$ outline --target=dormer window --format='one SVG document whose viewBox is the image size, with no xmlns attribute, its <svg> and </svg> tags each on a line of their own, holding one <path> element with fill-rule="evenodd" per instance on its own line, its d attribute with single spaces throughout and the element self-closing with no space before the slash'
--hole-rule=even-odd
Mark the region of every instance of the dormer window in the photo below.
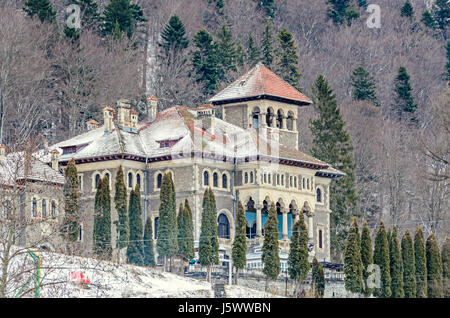
<svg viewBox="0 0 450 318">
<path fill-rule="evenodd" d="M 172 139 L 157 141 L 160 145 L 159 149 L 160 148 L 169 148 L 176 144 L 181 138 L 176 138 L 178 139 Z"/>
<path fill-rule="evenodd" d="M 74 145 L 63 147 L 60 148 L 63 150 L 63 155 L 68 154 L 72 154 L 77 152 L 81 149 L 88 145 L 89 144 L 82 144 L 78 145 Z"/>
</svg>

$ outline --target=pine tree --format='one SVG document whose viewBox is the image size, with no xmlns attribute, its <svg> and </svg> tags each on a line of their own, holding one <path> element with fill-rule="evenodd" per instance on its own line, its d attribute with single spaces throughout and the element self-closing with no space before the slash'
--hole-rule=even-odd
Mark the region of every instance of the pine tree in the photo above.
<svg viewBox="0 0 450 318">
<path fill-rule="evenodd" d="M 263 33 L 263 37 L 261 43 L 261 55 L 262 53 L 261 60 L 262 62 L 266 67 L 271 68 L 274 58 L 274 53 L 273 42 L 274 44 L 272 26 L 270 20 L 266 19 L 265 22 L 265 27 Z"/>
<path fill-rule="evenodd" d="M 245 268 L 246 262 L 247 244 L 246 239 L 247 241 L 246 234 L 246 221 L 244 209 L 242 204 L 239 200 L 236 217 L 236 230 L 232 248 L 232 257 L 233 265 L 235 268 L 235 283 L 237 286 L 238 277 L 238 273 L 239 269 Z"/>
<path fill-rule="evenodd" d="M 130 3 L 130 0 L 111 0 L 109 4 L 106 7 L 101 18 L 102 22 L 101 27 L 101 34 L 104 36 L 113 36 L 118 39 L 124 32 L 129 39 L 136 31 L 140 23 L 146 21 L 143 11 L 139 5 Z"/>
<path fill-rule="evenodd" d="M 412 94 L 412 89 L 410 83 L 410 77 L 407 72 L 405 67 L 399 67 L 398 74 L 396 78 L 394 83 L 395 87 L 395 103 L 396 103 L 395 107 L 398 114 L 401 119 L 404 112 L 412 114 L 416 111 L 417 106 L 414 101 Z"/>
<path fill-rule="evenodd" d="M 264 226 L 264 240 L 262 250 L 262 262 L 264 267 L 263 270 L 264 275 L 266 275 L 266 291 L 268 286 L 269 279 L 273 280 L 277 279 L 280 272 L 279 244 L 278 241 L 279 234 L 278 229 L 278 224 L 276 208 L 273 202 L 268 213 L 268 218 Z"/>
<path fill-rule="evenodd" d="M 415 262 L 413 242 L 410 234 L 407 229 L 404 234 L 402 239 L 401 246 L 403 265 L 403 274 L 404 290 L 404 294 L 405 298 L 416 298 L 416 276 Z"/>
<path fill-rule="evenodd" d="M 315 111 L 319 115 L 317 119 L 310 121 L 310 127 L 313 138 L 313 146 L 310 153 L 317 158 L 326 162 L 345 173 L 345 177 L 332 181 L 330 188 L 330 198 L 332 214 L 331 215 L 331 243 L 333 254 L 339 254 L 344 248 L 346 232 L 350 217 L 349 212 L 355 207 L 357 200 L 357 195 L 355 187 L 355 166 L 352 153 L 353 149 L 349 134 L 345 129 L 345 123 L 339 110 L 337 103 L 335 94 L 324 77 L 320 75 L 315 82 L 312 89 L 313 90 Z"/>
<path fill-rule="evenodd" d="M 80 6 L 80 14 L 81 30 L 76 29 L 65 24 L 64 28 L 64 32 L 65 36 L 74 40 L 78 40 L 80 36 L 82 30 L 92 30 L 97 29 L 99 20 L 98 8 L 98 4 L 93 0 L 70 0 L 68 5 L 74 4 Z"/>
<path fill-rule="evenodd" d="M 406 0 L 406 1 L 402 7 L 401 10 L 401 15 L 402 17 L 406 17 L 412 19 L 413 19 L 414 15 L 414 10 L 412 5 L 410 1 L 411 0 Z"/>
<path fill-rule="evenodd" d="M 246 43 L 246 47 L 245 60 L 247 64 L 253 67 L 254 66 L 259 62 L 260 56 L 260 52 L 259 48 L 255 45 L 255 41 L 251 33 L 248 33 L 248 38 Z"/>
<path fill-rule="evenodd" d="M 173 51 L 174 56 L 175 55 L 187 48 L 189 44 L 189 41 L 186 35 L 186 31 L 183 23 L 181 19 L 177 15 L 173 15 L 169 20 L 168 24 L 166 25 L 161 33 L 162 43 L 161 41 L 160 46 L 166 51 L 166 56 L 170 56 L 169 52 Z"/>
<path fill-rule="evenodd" d="M 442 298 L 444 294 L 443 293 L 443 283 L 442 279 L 443 275 L 442 268 L 442 261 L 439 249 L 435 237 L 432 232 L 427 239 L 426 244 L 426 252 L 427 274 L 427 280 L 428 298 Z"/>
<path fill-rule="evenodd" d="M 177 237 L 177 220 L 175 190 L 171 173 L 166 173 L 163 177 L 160 192 L 160 197 L 159 216 L 157 236 L 158 236 L 157 245 L 159 256 L 164 257 L 164 267 L 166 268 L 167 257 L 171 258 L 178 252 Z"/>
<path fill-rule="evenodd" d="M 342 24 L 346 22 L 349 25 L 351 25 L 352 21 L 359 18 L 359 14 L 354 8 L 352 4 L 352 0 L 328 0 L 329 7 L 328 8 L 328 17 L 332 19 L 336 24 Z"/>
<path fill-rule="evenodd" d="M 295 222 L 292 230 L 292 235 L 290 241 L 290 248 L 288 258 L 288 271 L 290 278 L 296 282 L 294 294 L 298 294 L 300 286 L 307 277 L 310 265 L 309 266 L 308 257 L 309 253 L 308 248 L 308 233 L 304 219 L 303 212 L 299 212 L 299 220 Z"/>
<path fill-rule="evenodd" d="M 129 220 L 127 204 L 127 189 L 125 185 L 124 178 L 124 174 L 122 166 L 120 166 L 116 177 L 115 188 L 115 196 L 114 198 L 115 206 L 118 216 L 118 221 L 115 221 L 116 227 L 118 233 L 119 240 L 118 238 L 117 246 L 120 250 L 128 246 L 128 244 L 130 233 Z"/>
<path fill-rule="evenodd" d="M 353 95 L 354 100 L 366 100 L 372 102 L 375 106 L 380 106 L 375 93 L 376 86 L 375 85 L 374 80 L 366 70 L 361 66 L 355 69 L 352 75 L 351 79 L 351 83 L 354 88 Z"/>
<path fill-rule="evenodd" d="M 441 34 L 445 41 L 448 35 L 447 35 L 450 23 L 449 24 L 450 18 L 450 3 L 446 0 L 436 0 L 430 10 L 426 10 L 423 14 L 422 18 L 422 22 L 428 27 L 434 30 L 438 30 Z"/>
<path fill-rule="evenodd" d="M 222 71 L 221 78 L 227 82 L 229 80 L 227 72 L 233 71 L 237 71 L 237 47 L 235 42 L 231 31 L 226 24 L 223 24 L 221 28 L 217 34 L 217 52 Z"/>
<path fill-rule="evenodd" d="M 127 250 L 127 255 L 128 263 L 133 264 L 140 266 L 144 265 L 144 253 L 142 241 L 143 239 L 142 210 L 141 212 L 141 198 L 140 191 L 138 183 L 135 188 L 130 192 L 129 207 L 130 240 Z"/>
<path fill-rule="evenodd" d="M 442 247 L 441 257 L 442 257 L 443 280 L 444 292 L 444 297 L 446 298 L 450 298 L 450 274 L 450 263 L 449 265 L 450 259 L 450 238 L 446 237 L 445 241 Z"/>
<path fill-rule="evenodd" d="M 277 74 L 281 77 L 287 82 L 296 88 L 299 88 L 299 80 L 301 76 L 300 72 L 298 70 L 298 58 L 297 51 L 292 34 L 286 29 L 282 29 L 279 33 L 277 38 L 278 40 L 278 47 L 276 52 L 277 60 L 276 71 L 277 69 Z"/>
<path fill-rule="evenodd" d="M 105 259 L 110 259 L 112 254 L 111 237 L 111 200 L 110 195 L 109 180 L 107 176 L 106 176 L 99 181 L 95 198 L 94 215 L 94 229 L 93 233 L 94 253 L 98 256 Z"/>
<path fill-rule="evenodd" d="M 389 248 L 387 234 L 383 222 L 380 222 L 376 235 L 375 239 L 374 258 L 374 263 L 380 267 L 380 272 L 381 276 L 380 278 L 381 284 L 380 288 L 375 288 L 373 294 L 377 297 L 388 298 L 392 296 L 391 285 L 390 267 Z"/>
<path fill-rule="evenodd" d="M 391 284 L 392 298 L 404 298 L 403 268 L 403 264 L 400 246 L 398 238 L 397 228 L 395 226 L 391 235 L 390 246 L 390 264 Z"/>
<path fill-rule="evenodd" d="M 64 217 L 63 224 L 61 229 L 61 233 L 65 239 L 71 242 L 75 242 L 78 238 L 80 227 L 80 204 L 79 183 L 77 170 L 75 160 L 71 159 L 69 162 L 65 171 L 65 180 L 63 192 L 64 194 Z"/>
<path fill-rule="evenodd" d="M 370 232 L 367 222 L 364 222 L 364 224 L 361 235 L 361 252 L 362 270 L 362 274 L 364 290 L 364 295 L 369 296 L 373 293 L 373 289 L 369 287 L 367 283 L 369 276 L 368 268 L 370 264 L 373 264 L 373 256 L 372 243 L 371 239 Z"/>
<path fill-rule="evenodd" d="M 323 298 L 325 289 L 325 280 L 323 266 L 319 264 L 319 263 L 315 255 L 312 263 L 311 284 L 314 288 L 314 297 L 317 298 Z"/>
<path fill-rule="evenodd" d="M 423 12 L 421 22 L 427 27 L 433 30 L 435 30 L 437 27 L 436 22 L 433 17 L 432 13 L 428 10 L 427 10 Z"/>
<path fill-rule="evenodd" d="M 143 265 L 146 266 L 154 266 L 156 265 L 154 252 L 153 239 L 153 232 L 152 227 L 153 229 L 152 221 L 151 217 L 148 217 L 146 222 L 145 224 L 143 240 Z"/>
<path fill-rule="evenodd" d="M 185 260 L 190 260 L 194 258 L 194 248 L 193 225 L 192 215 L 190 209 L 188 200 L 186 198 L 184 208 L 182 204 L 180 205 L 177 222 L 178 224 L 178 254 L 184 257 Z"/>
<path fill-rule="evenodd" d="M 344 263 L 345 285 L 346 290 L 350 291 L 354 293 L 361 293 L 363 289 L 362 272 L 362 263 L 360 249 L 361 244 L 360 239 L 357 222 L 356 218 L 353 218 L 352 225 L 349 231 L 347 239 L 345 252 L 344 257 Z"/>
<path fill-rule="evenodd" d="M 56 11 L 54 10 L 50 0 L 27 0 L 24 5 L 24 11 L 31 17 L 38 16 L 41 22 L 47 22 L 56 24 Z"/>
<path fill-rule="evenodd" d="M 415 265 L 416 287 L 416 298 L 427 298 L 427 274 L 426 257 L 425 242 L 421 227 L 417 227 L 414 238 L 414 249 Z"/>
</svg>

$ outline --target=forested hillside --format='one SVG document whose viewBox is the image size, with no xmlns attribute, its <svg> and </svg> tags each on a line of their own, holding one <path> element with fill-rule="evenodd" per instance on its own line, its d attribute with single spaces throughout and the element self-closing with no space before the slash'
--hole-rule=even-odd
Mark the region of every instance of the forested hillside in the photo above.
<svg viewBox="0 0 450 318">
<path fill-rule="evenodd" d="M 443 0 L 146 0 L 0 0 L 0 143 L 11 145 L 19 143 L 29 136 L 44 135 L 51 144 L 85 131 L 85 121 L 91 118 L 102 121 L 100 110 L 106 105 L 114 105 L 119 98 L 132 98 L 144 119 L 146 111 L 143 101 L 145 94 L 158 96 L 160 110 L 173 105 L 197 106 L 204 103 L 217 92 L 260 61 L 315 101 L 320 97 L 312 87 L 321 74 L 332 90 L 344 123 L 343 129 L 350 135 L 349 153 L 354 163 L 348 167 L 355 177 L 355 197 L 337 208 L 342 218 L 333 220 L 334 229 L 349 226 L 351 214 L 367 220 L 372 231 L 379 220 L 383 219 L 388 228 L 396 225 L 401 234 L 407 228 L 422 226 L 426 233 L 434 232 L 441 241 L 449 231 L 448 192 L 449 171 L 450 71 L 450 4 Z M 321 143 L 311 132 L 311 122 L 320 114 L 316 106 L 303 108 L 298 122 L 300 150 L 309 153 Z M 71 3 L 81 6 L 81 29 L 70 28 L 72 12 L 65 10 Z M 369 4 L 377 4 L 381 10 L 379 28 L 370 26 L 374 11 L 367 12 Z"/>
</svg>

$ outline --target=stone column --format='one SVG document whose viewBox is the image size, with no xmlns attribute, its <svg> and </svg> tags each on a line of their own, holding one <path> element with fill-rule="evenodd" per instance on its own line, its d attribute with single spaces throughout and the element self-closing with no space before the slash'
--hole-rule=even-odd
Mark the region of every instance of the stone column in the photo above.
<svg viewBox="0 0 450 318">
<path fill-rule="evenodd" d="M 286 130 L 287 128 L 287 116 L 283 115 L 282 117 L 282 121 L 281 128 L 282 129 Z"/>
<path fill-rule="evenodd" d="M 298 211 L 299 210 L 294 210 L 294 224 L 299 221 L 299 213 L 303 213 Z"/>
<path fill-rule="evenodd" d="M 259 204 L 257 204 L 256 206 L 255 204 L 256 212 L 256 236 L 258 237 L 262 237 L 262 221 L 261 216 L 263 205 Z"/>
<path fill-rule="evenodd" d="M 293 131 L 297 131 L 297 118 L 295 117 L 294 116 L 292 120 L 293 122 Z"/>
<path fill-rule="evenodd" d="M 287 240 L 288 238 L 288 214 L 286 210 L 282 210 L 282 238 L 283 240 Z"/>
<path fill-rule="evenodd" d="M 308 219 L 308 239 L 313 239 L 313 214 L 310 212 L 307 213 Z"/>
</svg>

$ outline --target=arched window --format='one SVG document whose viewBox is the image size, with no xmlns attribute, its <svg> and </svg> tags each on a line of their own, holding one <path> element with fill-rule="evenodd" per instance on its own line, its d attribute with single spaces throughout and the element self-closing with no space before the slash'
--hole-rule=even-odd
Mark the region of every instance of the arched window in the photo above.
<svg viewBox="0 0 450 318">
<path fill-rule="evenodd" d="M 218 187 L 218 175 L 215 171 L 215 173 L 213 173 L 213 187 Z"/>
<path fill-rule="evenodd" d="M 224 238 L 229 239 L 230 237 L 230 225 L 228 219 L 226 215 L 222 213 L 222 214 L 219 215 L 218 222 L 218 237 L 220 238 Z"/>
<path fill-rule="evenodd" d="M 278 186 L 280 183 L 280 177 L 278 173 L 276 176 L 276 182 Z"/>
<path fill-rule="evenodd" d="M 294 180 L 294 187 L 297 188 L 297 178 L 295 175 Z"/>
<path fill-rule="evenodd" d="M 244 182 L 247 184 L 248 182 L 248 174 L 249 173 L 245 172 Z"/>
<path fill-rule="evenodd" d="M 302 189 L 305 189 L 305 178 L 303 178 L 302 181 Z"/>
<path fill-rule="evenodd" d="M 272 183 L 271 178 L 271 174 L 268 174 L 268 183 L 271 184 Z"/>
<path fill-rule="evenodd" d="M 37 202 L 36 198 L 33 198 L 32 205 L 32 213 L 33 217 L 37 217 Z"/>
<path fill-rule="evenodd" d="M 158 227 L 159 217 L 155 217 L 154 222 L 154 238 L 157 239 L 158 229 Z"/>
<path fill-rule="evenodd" d="M 310 189 L 310 185 L 309 178 L 307 180 L 307 189 L 309 190 Z"/>
<path fill-rule="evenodd" d="M 279 111 L 278 109 L 277 116 L 277 128 L 280 128 L 280 130 L 283 126 L 283 116 L 284 118 L 283 113 L 281 109 Z"/>
<path fill-rule="evenodd" d="M 281 175 L 281 185 L 284 186 L 284 175 Z"/>
<path fill-rule="evenodd" d="M 247 223 L 246 227 L 246 237 L 250 239 L 254 238 L 256 235 L 256 224 L 255 221 L 252 225 L 252 227 L 249 227 Z"/>
<path fill-rule="evenodd" d="M 140 174 L 137 174 L 136 177 L 136 182 L 139 187 L 140 189 L 141 187 L 141 178 Z"/>
<path fill-rule="evenodd" d="M 254 181 L 254 177 L 253 172 L 250 172 L 250 183 L 254 184 L 253 183 Z"/>
<path fill-rule="evenodd" d="M 52 201 L 51 204 L 51 216 L 52 218 L 56 218 L 56 205 L 55 201 Z"/>
<path fill-rule="evenodd" d="M 98 186 L 100 179 L 100 174 L 96 174 L 95 179 L 95 187 L 99 187 Z"/>
<path fill-rule="evenodd" d="M 259 108 L 255 108 L 253 112 L 252 118 L 253 124 L 253 128 L 259 128 L 259 115 L 260 113 Z"/>
<path fill-rule="evenodd" d="M 274 116 L 274 114 L 270 107 L 267 111 L 266 116 L 266 123 L 268 127 L 272 127 L 272 120 Z"/>
<path fill-rule="evenodd" d="M 157 188 L 160 189 L 162 184 L 162 175 L 160 172 L 157 177 Z"/>
<path fill-rule="evenodd" d="M 128 187 L 131 188 L 133 187 L 133 176 L 131 172 L 129 172 L 128 175 Z"/>
<path fill-rule="evenodd" d="M 321 189 L 319 188 L 318 187 L 316 191 L 317 197 L 317 202 L 322 202 L 322 198 Z"/>
<path fill-rule="evenodd" d="M 295 130 L 294 127 L 294 114 L 290 111 L 289 110 L 286 120 L 286 125 L 287 129 L 291 131 Z"/>
<path fill-rule="evenodd" d="M 42 201 L 42 217 L 45 218 L 46 218 L 47 214 L 47 206 L 46 201 L 44 198 Z"/>
<path fill-rule="evenodd" d="M 267 175 L 268 174 L 264 173 L 263 178 L 264 181 L 262 182 L 267 183 Z"/>
<path fill-rule="evenodd" d="M 209 186 L 209 175 L 208 171 L 204 171 L 203 178 L 204 176 L 204 186 Z"/>
<path fill-rule="evenodd" d="M 228 188 L 228 181 L 227 176 L 228 175 L 224 174 L 222 176 L 222 188 L 224 188 L 224 189 Z"/>
<path fill-rule="evenodd" d="M 106 173 L 105 176 L 108 180 L 109 181 L 110 180 L 110 176 L 109 173 Z"/>
</svg>

